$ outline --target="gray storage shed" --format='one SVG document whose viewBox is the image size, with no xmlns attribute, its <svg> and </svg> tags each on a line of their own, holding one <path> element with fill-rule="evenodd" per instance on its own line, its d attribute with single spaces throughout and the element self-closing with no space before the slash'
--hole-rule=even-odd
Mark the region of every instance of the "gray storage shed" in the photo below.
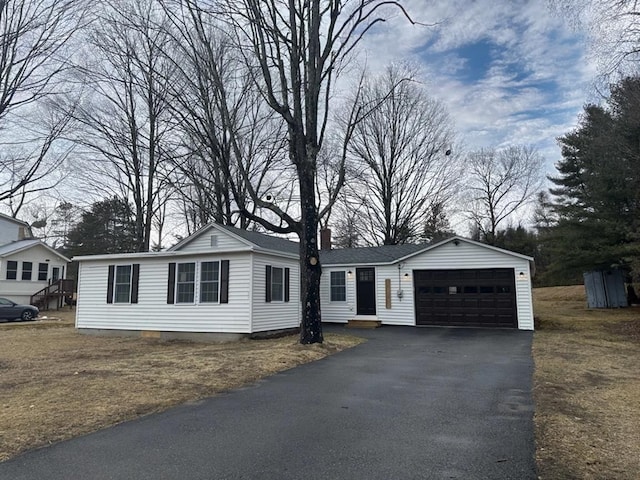
<svg viewBox="0 0 640 480">
<path fill-rule="evenodd" d="M 623 272 L 617 269 L 609 270 L 597 270 L 583 273 L 588 305 L 589 308 L 616 308 L 628 306 L 625 290 Z"/>
</svg>

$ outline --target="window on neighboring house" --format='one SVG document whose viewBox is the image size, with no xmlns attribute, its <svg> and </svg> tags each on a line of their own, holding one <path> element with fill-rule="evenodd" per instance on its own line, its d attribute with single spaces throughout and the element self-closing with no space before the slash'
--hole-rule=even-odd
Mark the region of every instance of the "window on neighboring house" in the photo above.
<svg viewBox="0 0 640 480">
<path fill-rule="evenodd" d="M 209 262 L 201 262 L 200 279 L 200 303 L 217 303 L 219 299 L 219 289 L 220 283 L 219 279 L 220 269 L 220 263 L 217 261 L 213 261 Z"/>
<path fill-rule="evenodd" d="M 38 268 L 38 281 L 46 281 L 48 276 L 48 264 L 46 263 L 39 263 Z"/>
<path fill-rule="evenodd" d="M 138 303 L 139 264 L 131 264 L 127 265 L 108 265 L 107 303 Z"/>
<path fill-rule="evenodd" d="M 330 300 L 333 302 L 341 302 L 346 301 L 346 276 L 344 271 L 331 271 L 330 274 Z"/>
<path fill-rule="evenodd" d="M 289 296 L 290 270 L 289 268 L 275 267 L 268 265 L 266 267 L 266 283 L 265 287 L 266 293 L 266 302 L 289 302 Z"/>
<path fill-rule="evenodd" d="M 21 276 L 22 280 L 30 281 L 32 278 L 32 270 L 33 266 L 32 262 L 22 262 L 22 272 Z"/>
<path fill-rule="evenodd" d="M 6 279 L 9 280 L 16 280 L 17 278 L 18 262 L 9 260 L 7 262 Z"/>
<path fill-rule="evenodd" d="M 176 303 L 194 303 L 195 297 L 195 269 L 196 265 L 193 261 L 189 263 L 181 263 L 177 264 L 176 287 Z"/>
</svg>

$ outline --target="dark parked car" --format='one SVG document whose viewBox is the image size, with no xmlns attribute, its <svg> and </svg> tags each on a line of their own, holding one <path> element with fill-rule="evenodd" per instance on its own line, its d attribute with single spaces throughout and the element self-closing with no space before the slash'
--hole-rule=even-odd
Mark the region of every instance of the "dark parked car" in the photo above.
<svg viewBox="0 0 640 480">
<path fill-rule="evenodd" d="M 36 307 L 31 305 L 21 305 L 5 298 L 0 298 L 0 319 L 14 320 L 18 320 L 18 319 L 26 321 L 34 320 L 38 315 L 40 310 Z"/>
</svg>

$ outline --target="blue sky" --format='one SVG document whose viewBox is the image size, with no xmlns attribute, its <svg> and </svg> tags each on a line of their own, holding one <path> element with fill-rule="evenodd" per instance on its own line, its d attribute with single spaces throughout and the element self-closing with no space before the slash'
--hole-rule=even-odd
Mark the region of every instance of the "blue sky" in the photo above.
<svg viewBox="0 0 640 480">
<path fill-rule="evenodd" d="M 434 26 L 412 26 L 399 15 L 381 25 L 364 41 L 368 67 L 374 71 L 390 62 L 409 61 L 420 64 L 429 93 L 444 102 L 456 126 L 460 140 L 468 151 L 482 147 L 500 147 L 513 144 L 527 144 L 536 146 L 545 158 L 547 173 L 553 173 L 553 164 L 560 158 L 556 138 L 575 128 L 579 113 L 586 102 L 594 100 L 592 86 L 597 73 L 595 63 L 589 58 L 586 39 L 570 27 L 567 21 L 550 12 L 546 0 L 514 1 L 478 0 L 454 0 L 443 2 L 411 0 L 403 3 L 414 19 Z"/>
</svg>

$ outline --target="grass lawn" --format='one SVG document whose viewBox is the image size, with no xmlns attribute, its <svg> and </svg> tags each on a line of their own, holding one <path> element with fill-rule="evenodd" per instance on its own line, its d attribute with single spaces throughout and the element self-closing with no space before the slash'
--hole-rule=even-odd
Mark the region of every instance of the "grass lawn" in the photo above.
<svg viewBox="0 0 640 480">
<path fill-rule="evenodd" d="M 145 339 L 96 337 L 77 334 L 73 328 L 72 312 L 64 312 L 36 322 L 0 324 L 0 462 L 25 450 L 89 432 L 140 416 L 235 388 L 302 363 L 313 361 L 362 342 L 359 338 L 343 335 L 327 335 L 324 345 L 300 346 L 295 337 L 224 344 L 203 344 Z M 640 308 L 609 310 L 587 310 L 583 286 L 534 289 L 535 312 L 540 321 L 534 336 L 534 358 L 536 366 L 534 379 L 535 415 L 538 472 L 541 479 L 640 479 Z"/>
<path fill-rule="evenodd" d="M 609 310 L 587 309 L 583 286 L 534 289 L 535 311 L 541 322 L 534 335 L 535 384 L 534 391 L 536 406 L 535 416 L 538 472 L 541 479 L 640 479 L 640 307 Z"/>
<path fill-rule="evenodd" d="M 0 323 L 0 462 L 23 451 L 86 433 L 146 414 L 160 411 L 181 403 L 195 400 L 238 387 L 300 364 L 313 361 L 360 343 L 362 339 L 345 335 L 326 335 L 324 345 L 303 346 L 297 343 L 297 336 L 266 340 L 252 340 L 223 344 L 202 344 L 180 341 L 165 342 L 138 338 L 115 338 L 88 336 L 76 333 L 73 327 L 73 312 L 44 312 L 49 318 L 34 322 L 14 323 Z"/>
</svg>

